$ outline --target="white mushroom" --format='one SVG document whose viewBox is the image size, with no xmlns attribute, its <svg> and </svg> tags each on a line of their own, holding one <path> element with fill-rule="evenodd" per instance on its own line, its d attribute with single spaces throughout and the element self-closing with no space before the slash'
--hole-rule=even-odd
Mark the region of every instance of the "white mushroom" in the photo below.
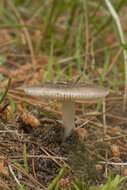
<svg viewBox="0 0 127 190">
<path fill-rule="evenodd" d="M 68 136 L 69 136 L 72 129 L 74 129 L 75 126 L 74 121 L 75 115 L 75 111 L 74 106 L 75 102 L 82 101 L 88 101 L 97 100 L 106 96 L 109 92 L 109 90 L 102 87 L 87 85 L 83 83 L 74 84 L 66 83 L 47 83 L 46 85 L 40 86 L 29 87 L 24 90 L 26 94 L 31 96 L 38 97 L 46 99 L 50 99 L 55 100 L 62 102 L 63 106 L 62 110 L 64 127 L 65 128 L 64 139 Z"/>
</svg>

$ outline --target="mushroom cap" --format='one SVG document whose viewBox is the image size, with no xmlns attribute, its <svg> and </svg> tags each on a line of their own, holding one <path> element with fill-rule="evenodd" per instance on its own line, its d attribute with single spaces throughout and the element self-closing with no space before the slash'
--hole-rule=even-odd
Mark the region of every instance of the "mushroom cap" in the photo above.
<svg viewBox="0 0 127 190">
<path fill-rule="evenodd" d="M 92 85 L 88 85 L 83 83 L 72 84 L 68 83 L 47 83 L 41 86 L 37 86 L 29 87 L 24 90 L 26 94 L 32 96 L 40 98 L 56 100 L 61 101 L 70 101 L 74 102 L 79 101 L 86 101 L 99 99 L 104 97 L 109 94 L 109 90 L 103 87 L 96 86 Z"/>
</svg>

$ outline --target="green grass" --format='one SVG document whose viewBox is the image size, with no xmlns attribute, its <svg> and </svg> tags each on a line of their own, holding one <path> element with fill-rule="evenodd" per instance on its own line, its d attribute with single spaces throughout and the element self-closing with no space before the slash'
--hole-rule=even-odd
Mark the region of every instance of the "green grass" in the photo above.
<svg viewBox="0 0 127 190">
<path fill-rule="evenodd" d="M 64 177 L 65 169 L 66 171 L 66 166 L 63 166 L 63 167 L 60 171 L 56 178 L 53 181 L 48 187 L 48 190 L 124 190 L 124 185 L 127 180 L 127 177 L 121 177 L 118 175 L 115 176 L 115 177 L 112 175 L 110 175 L 106 184 L 101 184 L 101 187 L 91 187 L 80 180 L 76 179 L 74 181 L 70 186 L 71 187 L 65 188 L 60 188 L 59 186 L 59 182 L 62 177 Z"/>
<path fill-rule="evenodd" d="M 110 79 L 110 75 L 108 76 L 109 80 L 107 82 L 107 71 L 110 65 L 111 60 L 110 59 L 116 50 L 110 47 L 106 40 L 108 34 L 115 29 L 112 25 L 112 21 L 111 16 L 104 2 L 86 1 L 88 11 L 88 25 L 89 33 L 88 37 L 89 45 L 89 50 L 88 61 L 86 64 L 83 54 L 85 54 L 86 38 L 85 40 L 86 26 L 86 22 L 84 14 L 85 10 L 85 4 L 83 0 L 62 0 L 62 3 L 57 0 L 53 0 L 52 2 L 48 1 L 47 2 L 43 1 L 36 3 L 33 1 L 27 1 L 27 3 L 24 1 L 11 1 L 11 4 L 13 4 L 23 19 L 24 15 L 28 21 L 33 17 L 33 23 L 27 24 L 21 24 L 19 19 L 16 15 L 16 12 L 13 11 L 9 3 L 7 3 L 6 8 L 1 3 L 1 8 L 0 19 L 1 23 L 0 26 L 1 30 L 8 27 L 14 28 L 18 31 L 14 38 L 18 40 L 11 45 L 19 49 L 19 34 L 21 29 L 25 26 L 31 36 L 31 32 L 40 31 L 40 36 L 36 39 L 34 39 L 33 46 L 35 52 L 38 56 L 45 52 L 50 58 L 49 65 L 45 69 L 45 73 L 42 80 L 44 82 L 47 80 L 51 80 L 56 81 L 61 78 L 66 81 L 70 79 L 74 79 L 73 70 L 76 69 L 77 71 L 77 75 L 81 75 L 83 68 L 85 71 L 85 81 L 90 83 L 94 83 L 94 78 L 92 75 L 91 70 L 93 58 L 91 58 L 91 50 L 93 49 L 96 61 L 96 64 L 93 66 L 96 72 L 100 66 L 103 70 L 101 74 L 96 75 L 96 79 L 103 86 L 106 80 L 107 86 L 113 88 L 116 86 L 114 81 Z M 119 67 L 122 68 L 122 74 L 124 75 L 123 68 L 124 70 L 123 60 L 121 56 L 120 59 L 121 65 L 115 64 L 114 66 L 117 71 L 114 76 L 113 70 L 110 73 L 112 78 L 116 78 L 119 73 Z M 69 62 L 64 69 L 61 63 L 60 65 L 58 61 L 64 58 L 70 57 L 75 56 L 77 58 Z M 126 2 L 122 0 L 119 0 L 115 7 L 119 13 L 126 4 Z M 60 51 L 59 52 L 59 56 L 57 56 L 57 61 L 55 61 L 50 57 L 56 56 L 56 50 Z M 105 50 L 99 53 L 96 53 L 97 49 L 105 48 L 107 47 L 108 51 Z M 34 18 L 38 20 L 37 25 L 34 21 Z M 41 9 L 40 13 L 39 13 L 40 7 Z M 97 14 L 101 14 L 101 16 Z M 55 69 L 59 67 L 59 69 Z"/>
<path fill-rule="evenodd" d="M 8 82 L 8 83 L 3 93 L 0 98 L 0 104 L 3 102 L 6 96 L 8 91 L 11 84 L 11 79 L 9 77 Z"/>
<path fill-rule="evenodd" d="M 67 167 L 65 164 L 61 169 L 59 173 L 56 177 L 52 182 L 53 183 L 50 183 L 47 189 L 50 190 L 124 190 L 124 186 L 127 180 L 127 177 L 121 177 L 118 175 L 115 176 L 111 174 L 108 179 L 106 184 L 101 184 L 100 188 L 99 185 L 95 187 L 96 186 L 91 186 L 87 183 L 86 183 L 83 181 L 76 178 L 70 183 L 71 184 L 67 186 L 69 187 L 60 187 L 59 183 L 62 178 L 64 179 L 67 168 Z M 25 189 L 22 185 L 17 189 L 20 190 L 25 190 Z M 25 170 L 19 165 L 20 169 L 23 169 L 23 171 L 28 172 Z M 40 189 L 43 190 L 45 189 Z"/>
</svg>

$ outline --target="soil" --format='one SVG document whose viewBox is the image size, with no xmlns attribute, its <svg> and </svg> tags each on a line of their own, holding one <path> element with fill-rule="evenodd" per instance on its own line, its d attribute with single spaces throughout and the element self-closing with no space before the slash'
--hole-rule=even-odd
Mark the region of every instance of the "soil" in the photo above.
<svg viewBox="0 0 127 190">
<path fill-rule="evenodd" d="M 12 119 L 9 119 L 8 123 L 4 123 L 1 112 L 1 119 L 0 124 L 1 128 L 0 143 L 0 152 L 1 158 L 4 162 L 4 166 L 10 165 L 21 184 L 24 184 L 25 189 L 35 189 L 43 187 L 47 187 L 53 180 L 59 172 L 62 166 L 66 163 L 68 166 L 68 171 L 65 175 L 65 179 L 69 179 L 70 182 L 74 180 L 76 177 L 81 179 L 93 185 L 97 185 L 105 183 L 107 179 L 105 175 L 106 169 L 109 174 L 112 170 L 116 174 L 123 176 L 126 170 L 126 166 L 106 165 L 106 159 L 105 157 L 107 154 L 107 161 L 118 162 L 127 162 L 126 158 L 127 146 L 127 125 L 125 121 L 118 126 L 114 120 L 116 120 L 112 115 L 126 119 L 126 113 L 121 114 L 120 109 L 116 108 L 108 113 L 107 120 L 108 129 L 107 130 L 107 136 L 106 140 L 104 139 L 103 128 L 97 124 L 102 122 L 102 116 L 97 116 L 92 120 L 93 124 L 86 124 L 85 129 L 88 133 L 88 137 L 83 139 L 81 137 L 76 131 L 72 131 L 71 135 L 64 142 L 62 139 L 64 133 L 64 129 L 61 123 L 54 119 L 50 119 L 47 117 L 42 116 L 38 116 L 40 122 L 40 126 L 34 129 L 30 124 L 26 125 L 20 116 L 16 116 Z M 4 176 L 1 171 L 0 176 L 1 180 L 8 184 L 9 189 L 16 189 L 16 185 L 13 176 L 8 174 Z M 24 156 L 24 144 L 26 148 L 27 163 L 25 167 Z M 27 174 L 25 174 L 25 171 L 21 170 L 21 166 L 27 170 Z M 113 152 L 113 145 L 117 147 Z M 100 160 L 101 161 L 105 162 L 105 164 L 100 164 Z M 88 120 L 91 117 L 87 117 Z M 120 118 L 118 118 L 118 119 L 120 123 Z M 110 125 L 112 121 L 112 126 Z"/>
</svg>

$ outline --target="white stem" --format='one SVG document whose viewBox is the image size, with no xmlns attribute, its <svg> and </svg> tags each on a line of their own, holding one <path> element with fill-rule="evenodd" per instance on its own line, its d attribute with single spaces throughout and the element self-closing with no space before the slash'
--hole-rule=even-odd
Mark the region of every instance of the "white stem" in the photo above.
<svg viewBox="0 0 127 190">
<path fill-rule="evenodd" d="M 71 130 L 75 128 L 74 120 L 75 116 L 75 107 L 74 109 L 75 104 L 72 102 L 63 102 L 63 106 L 62 110 L 63 114 L 63 121 L 65 129 L 64 138 L 65 138 L 70 135 Z"/>
</svg>

